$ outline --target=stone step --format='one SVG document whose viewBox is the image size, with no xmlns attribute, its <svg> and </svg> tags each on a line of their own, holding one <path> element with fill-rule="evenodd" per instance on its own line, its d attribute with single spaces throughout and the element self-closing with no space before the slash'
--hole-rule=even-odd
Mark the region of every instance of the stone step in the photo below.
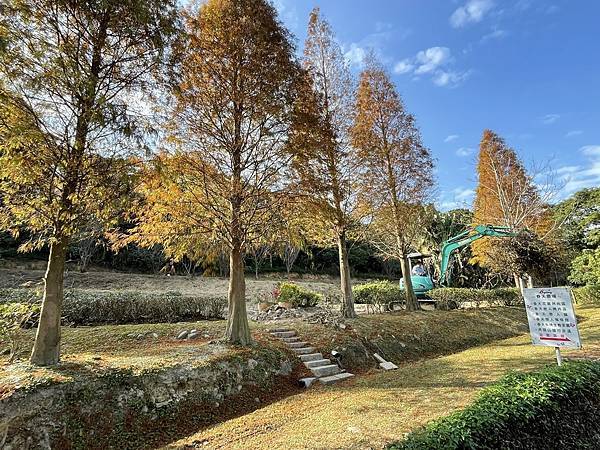
<svg viewBox="0 0 600 450">
<path fill-rule="evenodd" d="M 302 348 L 308 346 L 309 343 L 307 342 L 290 342 L 292 343 L 287 343 L 287 346 L 290 348 Z"/>
<path fill-rule="evenodd" d="M 310 369 L 315 376 L 318 377 L 326 377 L 340 373 L 340 370 L 338 366 L 334 364 L 329 364 L 331 365 L 326 365 L 322 366 L 314 367 Z"/>
<path fill-rule="evenodd" d="M 305 347 L 301 348 L 292 348 L 291 350 L 297 354 L 300 355 L 304 355 L 309 354 L 315 352 L 316 349 L 313 347 Z"/>
<path fill-rule="evenodd" d="M 330 365 L 332 360 L 328 359 L 321 359 L 317 360 L 304 362 L 305 366 L 310 369 L 316 367 Z"/>
<path fill-rule="evenodd" d="M 276 328 L 274 329 L 270 329 L 269 331 L 270 333 L 283 332 L 292 331 L 286 328 Z"/>
<path fill-rule="evenodd" d="M 347 372 L 343 372 L 335 375 L 324 377 L 319 378 L 319 381 L 324 384 L 328 385 L 329 384 L 336 383 L 336 382 L 351 378 L 355 375 L 352 374 Z"/>
<path fill-rule="evenodd" d="M 300 341 L 300 337 L 296 336 L 292 337 L 286 338 L 281 338 L 283 342 L 289 343 L 292 342 L 296 342 Z"/>
<path fill-rule="evenodd" d="M 278 338 L 287 338 L 296 336 L 296 332 L 294 331 L 286 331 L 282 332 L 271 332 L 271 335 Z"/>
<path fill-rule="evenodd" d="M 301 360 L 301 361 L 305 362 L 318 360 L 322 360 L 324 358 L 323 357 L 322 353 L 311 353 L 309 354 L 303 354 L 299 356 Z"/>
</svg>

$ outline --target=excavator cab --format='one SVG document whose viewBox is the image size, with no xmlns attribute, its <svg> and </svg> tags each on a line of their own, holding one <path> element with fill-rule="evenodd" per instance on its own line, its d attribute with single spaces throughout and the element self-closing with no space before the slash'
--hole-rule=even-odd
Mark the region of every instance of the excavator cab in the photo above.
<svg viewBox="0 0 600 450">
<path fill-rule="evenodd" d="M 414 292 L 418 299 L 422 299 L 427 297 L 427 292 L 434 288 L 434 283 L 431 274 L 431 268 L 424 264 L 425 260 L 433 256 L 416 252 L 407 255 L 411 274 L 411 280 Z M 421 273 L 415 273 L 414 268 L 419 262 L 425 271 Z M 404 279 L 400 279 L 400 288 L 404 290 Z"/>
</svg>

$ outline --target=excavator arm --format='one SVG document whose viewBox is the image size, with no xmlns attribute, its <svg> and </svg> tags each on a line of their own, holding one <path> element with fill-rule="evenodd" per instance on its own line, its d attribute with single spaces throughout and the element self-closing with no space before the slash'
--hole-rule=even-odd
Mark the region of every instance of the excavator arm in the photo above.
<svg viewBox="0 0 600 450">
<path fill-rule="evenodd" d="M 486 236 L 495 237 L 513 237 L 518 234 L 508 227 L 489 225 L 477 225 L 466 231 L 447 240 L 443 245 L 441 255 L 440 279 L 439 281 L 440 285 L 445 285 L 450 281 L 449 266 L 452 255 L 456 250 L 469 245 L 473 242 Z"/>
</svg>

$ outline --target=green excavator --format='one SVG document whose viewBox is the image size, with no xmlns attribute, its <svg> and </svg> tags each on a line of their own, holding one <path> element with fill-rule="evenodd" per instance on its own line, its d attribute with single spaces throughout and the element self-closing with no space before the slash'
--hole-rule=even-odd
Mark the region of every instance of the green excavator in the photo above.
<svg viewBox="0 0 600 450">
<path fill-rule="evenodd" d="M 447 286 L 450 281 L 450 273 L 449 269 L 451 258 L 454 252 L 459 249 L 469 245 L 473 242 L 484 237 L 513 237 L 517 235 L 515 231 L 508 227 L 491 225 L 477 225 L 449 239 L 443 243 L 441 253 L 440 278 L 438 282 L 440 286 Z M 411 275 L 411 280 L 414 292 L 418 299 L 427 302 L 427 292 L 434 288 L 435 284 L 432 277 L 423 269 L 424 273 L 420 275 L 414 274 Z M 421 261 L 426 258 L 431 257 L 431 255 L 424 255 L 420 253 L 413 253 L 408 255 L 411 274 L 414 259 Z M 404 283 L 402 279 L 399 284 L 402 290 L 404 287 Z"/>
</svg>

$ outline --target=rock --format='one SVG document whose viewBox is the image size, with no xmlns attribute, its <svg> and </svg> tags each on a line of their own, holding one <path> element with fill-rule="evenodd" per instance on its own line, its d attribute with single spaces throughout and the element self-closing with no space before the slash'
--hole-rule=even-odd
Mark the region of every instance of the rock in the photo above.
<svg viewBox="0 0 600 450">
<path fill-rule="evenodd" d="M 286 376 L 292 373 L 292 364 L 291 362 L 286 360 L 282 362 L 279 371 L 276 373 L 279 375 Z"/>
<path fill-rule="evenodd" d="M 383 363 L 388 362 L 378 354 L 376 353 L 373 354 L 373 355 L 376 360 L 380 363 Z"/>
<path fill-rule="evenodd" d="M 160 336 L 156 333 L 154 332 L 151 334 L 153 338 L 157 338 Z"/>
<path fill-rule="evenodd" d="M 260 403 L 260 399 L 257 397 L 255 397 L 254 400 L 256 403 Z"/>
<path fill-rule="evenodd" d="M 315 377 L 307 377 L 305 378 L 301 378 L 299 381 L 300 386 L 303 387 L 307 388 L 310 387 L 317 378 Z"/>
<path fill-rule="evenodd" d="M 177 335 L 176 339 L 180 340 L 184 339 L 189 336 L 187 335 L 189 334 L 187 330 L 183 330 Z"/>
<path fill-rule="evenodd" d="M 249 359 L 248 362 L 248 366 L 250 370 L 253 370 L 258 364 L 258 362 L 257 361 L 253 359 Z"/>
<path fill-rule="evenodd" d="M 397 366 L 391 362 L 387 362 L 387 361 L 385 362 L 381 362 L 379 365 L 382 369 L 387 370 L 393 370 L 398 369 L 398 366 Z"/>
<path fill-rule="evenodd" d="M 196 331 L 191 331 L 187 337 L 187 339 L 194 340 L 192 339 L 197 339 L 199 337 L 199 333 Z"/>
<path fill-rule="evenodd" d="M 346 329 L 346 325 L 342 323 L 341 323 L 338 325 L 340 329 Z"/>
</svg>

